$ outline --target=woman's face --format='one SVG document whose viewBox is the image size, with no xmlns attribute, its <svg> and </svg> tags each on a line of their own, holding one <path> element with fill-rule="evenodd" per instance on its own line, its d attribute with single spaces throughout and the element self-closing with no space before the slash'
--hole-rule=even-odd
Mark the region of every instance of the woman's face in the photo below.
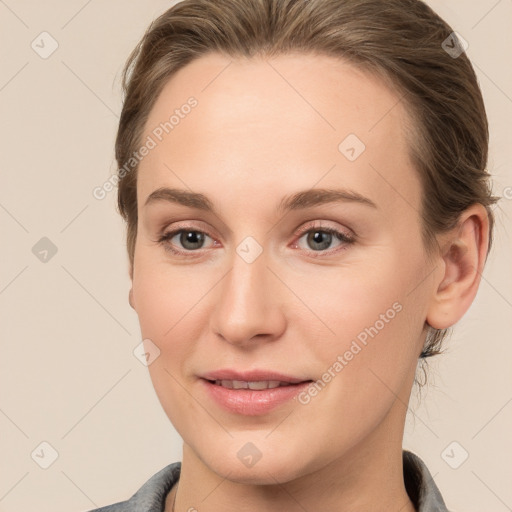
<svg viewBox="0 0 512 512">
<path fill-rule="evenodd" d="M 281 483 L 317 470 L 363 446 L 402 439 L 406 408 L 425 334 L 425 321 L 434 283 L 421 238 L 419 180 L 409 160 L 404 136 L 406 117 L 401 101 L 379 81 L 346 63 L 326 56 L 292 55 L 272 59 L 232 60 L 213 53 L 182 68 L 166 85 L 149 115 L 142 140 L 146 147 L 138 175 L 138 230 L 134 260 L 132 299 L 150 355 L 150 375 L 161 404 L 191 453 L 213 472 L 239 482 Z M 241 372 L 261 370 L 244 380 L 281 380 L 265 374 L 275 372 L 301 381 L 317 381 L 273 391 L 230 390 L 203 379 L 225 369 Z M 175 201 L 190 194 L 202 194 L 210 210 L 197 198 Z M 169 192 L 151 193 L 164 188 L 179 190 L 181 194 Z"/>
</svg>

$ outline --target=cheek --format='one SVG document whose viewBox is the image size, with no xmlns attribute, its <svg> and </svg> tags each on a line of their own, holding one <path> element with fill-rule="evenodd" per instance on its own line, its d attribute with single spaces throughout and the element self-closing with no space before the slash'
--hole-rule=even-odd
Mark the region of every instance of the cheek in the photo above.
<svg viewBox="0 0 512 512">
<path fill-rule="evenodd" d="M 147 367 L 157 396 L 163 408 L 173 425 L 180 431 L 192 432 L 195 428 L 187 423 L 187 419 L 191 414 L 193 418 L 202 414 L 202 410 L 195 410 L 196 404 L 190 397 L 190 393 L 183 388 L 190 384 L 183 377 L 188 374 L 187 365 L 194 356 L 195 345 L 193 341 L 201 338 L 200 331 L 205 328 L 205 323 L 198 320 L 206 303 L 204 299 L 208 286 L 180 267 L 171 268 L 167 265 L 160 265 L 154 262 L 145 265 L 141 260 L 138 269 L 134 275 L 133 286 L 142 337 L 150 340 L 160 349 L 160 355 Z"/>
<path fill-rule="evenodd" d="M 335 373 L 333 392 L 340 399 L 340 393 L 351 403 L 354 397 L 375 399 L 375 395 L 391 394 L 379 378 L 396 392 L 415 368 L 422 326 L 420 304 L 415 295 L 410 293 L 415 278 L 419 275 L 418 270 L 407 264 L 398 266 L 399 258 L 381 256 L 377 265 L 366 263 L 360 267 L 364 272 L 358 272 L 354 267 L 334 273 L 331 279 L 323 279 L 321 289 L 318 281 L 312 277 L 302 282 L 300 295 L 308 298 L 307 305 L 322 322 L 315 320 L 315 326 L 320 326 L 322 334 L 320 340 L 317 327 L 315 333 L 310 326 L 308 338 L 318 340 L 310 346 L 313 359 L 320 363 L 316 365 L 317 374 L 323 375 L 326 381 Z M 305 320 L 296 316 L 297 325 L 306 324 Z"/>
<path fill-rule="evenodd" d="M 347 342 L 358 338 L 362 343 L 372 334 L 380 337 L 394 325 L 401 323 L 401 313 L 407 306 L 407 285 L 408 279 L 406 275 L 398 275 L 389 270 L 393 266 L 390 257 L 387 262 L 381 257 L 378 265 L 366 262 L 350 267 L 333 270 L 320 279 L 316 274 L 302 279 L 298 294 L 305 298 L 304 302 L 317 318 L 314 325 L 325 326 L 325 339 L 317 345 L 329 351 L 343 349 Z M 305 322 L 297 318 L 298 323 Z"/>
<path fill-rule="evenodd" d="M 340 446 L 347 446 L 371 432 L 382 421 L 399 396 L 402 403 L 408 403 L 409 383 L 416 366 L 416 347 L 414 330 L 411 321 L 411 305 L 407 298 L 408 288 L 395 279 L 367 275 L 363 278 L 332 280 L 324 291 L 330 301 L 323 300 L 324 292 L 309 296 L 321 306 L 317 313 L 331 330 L 321 328 L 324 335 L 319 342 L 309 345 L 312 349 L 311 360 L 316 362 L 317 387 L 301 397 L 300 403 L 304 405 L 306 414 L 310 416 L 313 430 L 333 430 L 337 432 L 332 441 Z M 312 410 L 332 411 L 328 417 L 308 413 L 310 406 Z M 317 450 L 325 449 L 319 440 Z M 309 337 L 315 339 L 310 326 Z"/>
<path fill-rule="evenodd" d="M 142 336 L 156 340 L 162 344 L 174 339 L 182 324 L 187 324 L 190 315 L 194 315 L 195 308 L 200 307 L 201 297 L 207 292 L 207 285 L 198 280 L 191 271 L 184 267 L 173 266 L 155 261 L 146 261 L 141 257 L 135 265 L 135 270 L 133 282 L 133 293 L 135 298 Z"/>
</svg>

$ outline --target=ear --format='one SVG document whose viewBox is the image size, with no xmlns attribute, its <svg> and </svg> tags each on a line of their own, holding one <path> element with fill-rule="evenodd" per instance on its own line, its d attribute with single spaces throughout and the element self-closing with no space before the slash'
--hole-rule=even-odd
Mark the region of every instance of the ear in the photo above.
<svg viewBox="0 0 512 512">
<path fill-rule="evenodd" d="M 129 291 L 129 303 L 131 307 L 135 310 L 135 307 L 133 297 L 133 267 L 130 263 L 129 272 L 129 274 L 132 285 Z"/>
<path fill-rule="evenodd" d="M 131 307 L 135 310 L 135 308 L 133 298 L 133 290 L 134 289 L 130 288 L 129 295 L 129 303 Z"/>
<path fill-rule="evenodd" d="M 438 258 L 439 266 L 442 270 L 430 302 L 426 320 L 429 325 L 437 329 L 444 329 L 453 325 L 462 318 L 471 305 L 476 295 L 487 256 L 489 236 L 489 221 L 486 208 L 480 204 L 474 204 L 462 213 L 456 227 L 448 233 L 443 234 L 441 242 L 441 252 Z"/>
</svg>

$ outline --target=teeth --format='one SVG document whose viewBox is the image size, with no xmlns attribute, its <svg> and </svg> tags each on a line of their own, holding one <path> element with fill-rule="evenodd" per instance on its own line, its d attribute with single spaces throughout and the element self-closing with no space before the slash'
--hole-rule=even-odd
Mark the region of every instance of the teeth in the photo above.
<svg viewBox="0 0 512 512">
<path fill-rule="evenodd" d="M 226 388 L 233 389 L 247 389 L 256 390 L 271 389 L 276 388 L 282 386 L 286 386 L 290 385 L 290 383 L 278 381 L 250 381 L 224 380 L 216 380 L 215 384 Z"/>
<path fill-rule="evenodd" d="M 239 381 L 235 380 L 230 382 L 231 381 L 226 381 L 222 380 L 223 384 L 227 382 L 229 383 L 231 388 L 236 389 L 245 389 L 249 386 L 247 386 L 248 383 L 243 381 Z"/>
</svg>

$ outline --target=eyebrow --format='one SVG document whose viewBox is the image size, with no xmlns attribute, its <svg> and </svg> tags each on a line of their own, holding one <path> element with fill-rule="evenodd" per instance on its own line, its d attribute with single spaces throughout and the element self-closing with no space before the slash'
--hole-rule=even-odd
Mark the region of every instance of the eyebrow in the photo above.
<svg viewBox="0 0 512 512">
<path fill-rule="evenodd" d="M 277 213 L 310 208 L 319 205 L 340 202 L 353 202 L 361 204 L 377 209 L 379 208 L 372 200 L 354 191 L 346 189 L 335 189 L 318 188 L 300 191 L 285 197 L 281 200 L 276 209 Z M 210 212 L 215 212 L 214 205 L 206 195 L 181 189 L 162 187 L 152 192 L 147 198 L 144 204 L 144 207 L 155 202 L 164 201 L 173 203 Z"/>
</svg>

